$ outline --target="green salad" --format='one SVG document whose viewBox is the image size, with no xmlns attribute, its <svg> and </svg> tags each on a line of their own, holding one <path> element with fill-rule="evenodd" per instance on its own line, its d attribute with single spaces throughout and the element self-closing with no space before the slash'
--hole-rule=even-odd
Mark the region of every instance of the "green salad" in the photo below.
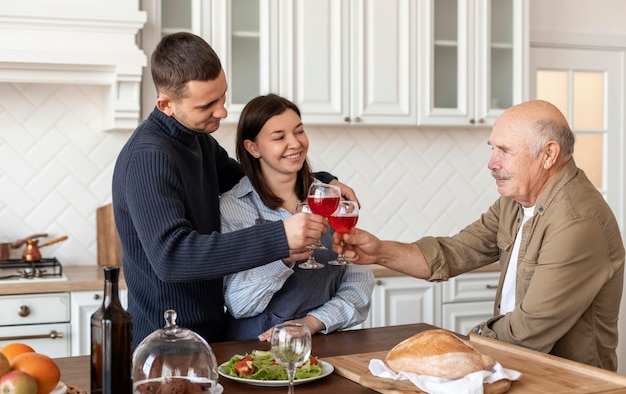
<svg viewBox="0 0 626 394">
<path fill-rule="evenodd" d="M 258 380 L 288 380 L 287 370 L 275 361 L 271 352 L 269 351 L 254 350 L 244 355 L 235 355 L 231 357 L 229 361 L 220 367 L 220 370 L 223 374 L 239 378 Z M 295 377 L 296 380 L 320 376 L 322 373 L 322 369 L 318 359 L 315 357 L 310 357 L 305 363 L 296 370 Z"/>
</svg>

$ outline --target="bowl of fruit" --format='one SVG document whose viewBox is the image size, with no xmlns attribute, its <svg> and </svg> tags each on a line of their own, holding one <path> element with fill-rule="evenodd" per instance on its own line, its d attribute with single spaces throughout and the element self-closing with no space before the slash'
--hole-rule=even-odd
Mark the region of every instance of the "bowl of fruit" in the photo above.
<svg viewBox="0 0 626 394">
<path fill-rule="evenodd" d="M 58 366 L 52 358 L 42 353 L 39 353 L 29 345 L 18 342 L 14 342 L 5 345 L 0 350 L 0 393 L 15 394 L 65 394 L 67 390 L 67 386 L 60 381 L 61 372 Z"/>
</svg>

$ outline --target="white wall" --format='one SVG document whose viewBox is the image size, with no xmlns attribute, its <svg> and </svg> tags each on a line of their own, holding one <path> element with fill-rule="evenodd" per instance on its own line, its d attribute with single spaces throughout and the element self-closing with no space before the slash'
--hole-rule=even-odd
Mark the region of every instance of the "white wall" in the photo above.
<svg viewBox="0 0 626 394">
<path fill-rule="evenodd" d="M 84 265 L 97 264 L 95 208 L 110 201 L 113 166 L 118 152 L 130 133 L 101 132 L 98 109 L 103 101 L 100 87 L 30 84 L 0 84 L 0 219 L 0 238 L 15 239 L 39 232 L 48 232 L 50 236 L 69 235 L 68 241 L 42 249 L 43 257 L 56 256 L 65 265 Z M 423 130 L 415 128 L 309 127 L 307 131 L 311 141 L 310 161 L 314 168 L 331 171 L 355 189 L 363 206 L 359 225 L 385 238 L 410 241 L 427 234 L 443 235 L 452 233 L 479 216 L 497 196 L 496 190 L 486 166 L 490 151 L 487 145 L 488 129 L 437 129 Z M 234 126 L 224 125 L 215 135 L 234 156 Z"/>
<path fill-rule="evenodd" d="M 598 35 L 626 35 L 626 1 L 620 0 L 530 0 L 530 13 L 529 22 L 531 31 L 571 32 Z"/>
</svg>

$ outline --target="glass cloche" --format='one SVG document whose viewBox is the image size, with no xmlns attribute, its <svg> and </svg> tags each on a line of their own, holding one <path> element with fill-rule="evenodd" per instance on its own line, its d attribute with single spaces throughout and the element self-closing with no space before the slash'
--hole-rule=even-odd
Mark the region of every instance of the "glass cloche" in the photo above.
<svg viewBox="0 0 626 394">
<path fill-rule="evenodd" d="M 217 362 L 213 351 L 209 344 L 201 337 L 189 329 L 178 327 L 176 323 L 177 313 L 173 310 L 169 310 L 164 313 L 166 324 L 164 328 L 156 330 L 142 341 L 133 353 L 132 368 L 134 394 L 155 393 L 207 393 L 215 394 L 221 392 L 221 387 L 218 383 Z"/>
</svg>

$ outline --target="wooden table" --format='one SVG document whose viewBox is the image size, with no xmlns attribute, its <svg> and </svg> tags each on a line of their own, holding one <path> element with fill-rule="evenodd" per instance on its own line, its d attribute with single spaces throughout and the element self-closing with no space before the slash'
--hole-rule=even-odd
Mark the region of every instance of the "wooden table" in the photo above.
<svg viewBox="0 0 626 394">
<path fill-rule="evenodd" d="M 500 362 L 504 367 L 520 371 L 523 376 L 511 386 L 510 394 L 547 393 L 626 393 L 626 376 L 618 374 L 502 342 L 478 336 L 473 336 L 469 339 L 476 350 L 484 354 L 490 355 Z M 312 354 L 327 360 L 335 366 L 335 373 L 313 382 L 296 386 L 296 393 L 372 393 L 376 392 L 356 383 L 365 372 L 370 359 L 375 358 L 382 359 L 391 348 L 401 341 L 419 332 L 435 328 L 429 324 L 417 324 L 338 332 L 327 335 L 318 334 L 313 336 Z M 89 367 L 89 356 L 56 359 L 62 371 L 61 380 L 67 384 L 88 390 L 90 386 Z M 254 349 L 269 350 L 269 343 L 255 340 L 246 341 L 224 342 L 211 344 L 219 364 L 225 362 L 234 354 L 244 354 Z M 236 393 L 286 393 L 286 387 L 257 387 L 220 377 L 218 382 L 224 387 L 227 394 Z"/>
<path fill-rule="evenodd" d="M 337 332 L 328 335 L 318 334 L 313 336 L 312 354 L 321 358 L 344 355 L 385 350 L 389 350 L 399 342 L 421 331 L 434 328 L 429 324 L 416 324 Z M 332 374 L 317 381 L 297 386 L 296 390 L 297 394 L 330 392 L 343 393 L 371 393 L 375 392 L 336 374 Z M 56 359 L 62 373 L 61 380 L 67 384 L 89 391 L 90 386 L 89 355 Z M 211 344 L 219 364 L 226 361 L 234 354 L 243 354 L 254 349 L 269 350 L 269 343 L 255 340 L 247 341 L 223 342 Z M 278 393 L 285 394 L 287 390 L 283 387 L 257 387 L 233 381 L 220 377 L 219 382 L 224 388 L 226 393 Z"/>
</svg>

